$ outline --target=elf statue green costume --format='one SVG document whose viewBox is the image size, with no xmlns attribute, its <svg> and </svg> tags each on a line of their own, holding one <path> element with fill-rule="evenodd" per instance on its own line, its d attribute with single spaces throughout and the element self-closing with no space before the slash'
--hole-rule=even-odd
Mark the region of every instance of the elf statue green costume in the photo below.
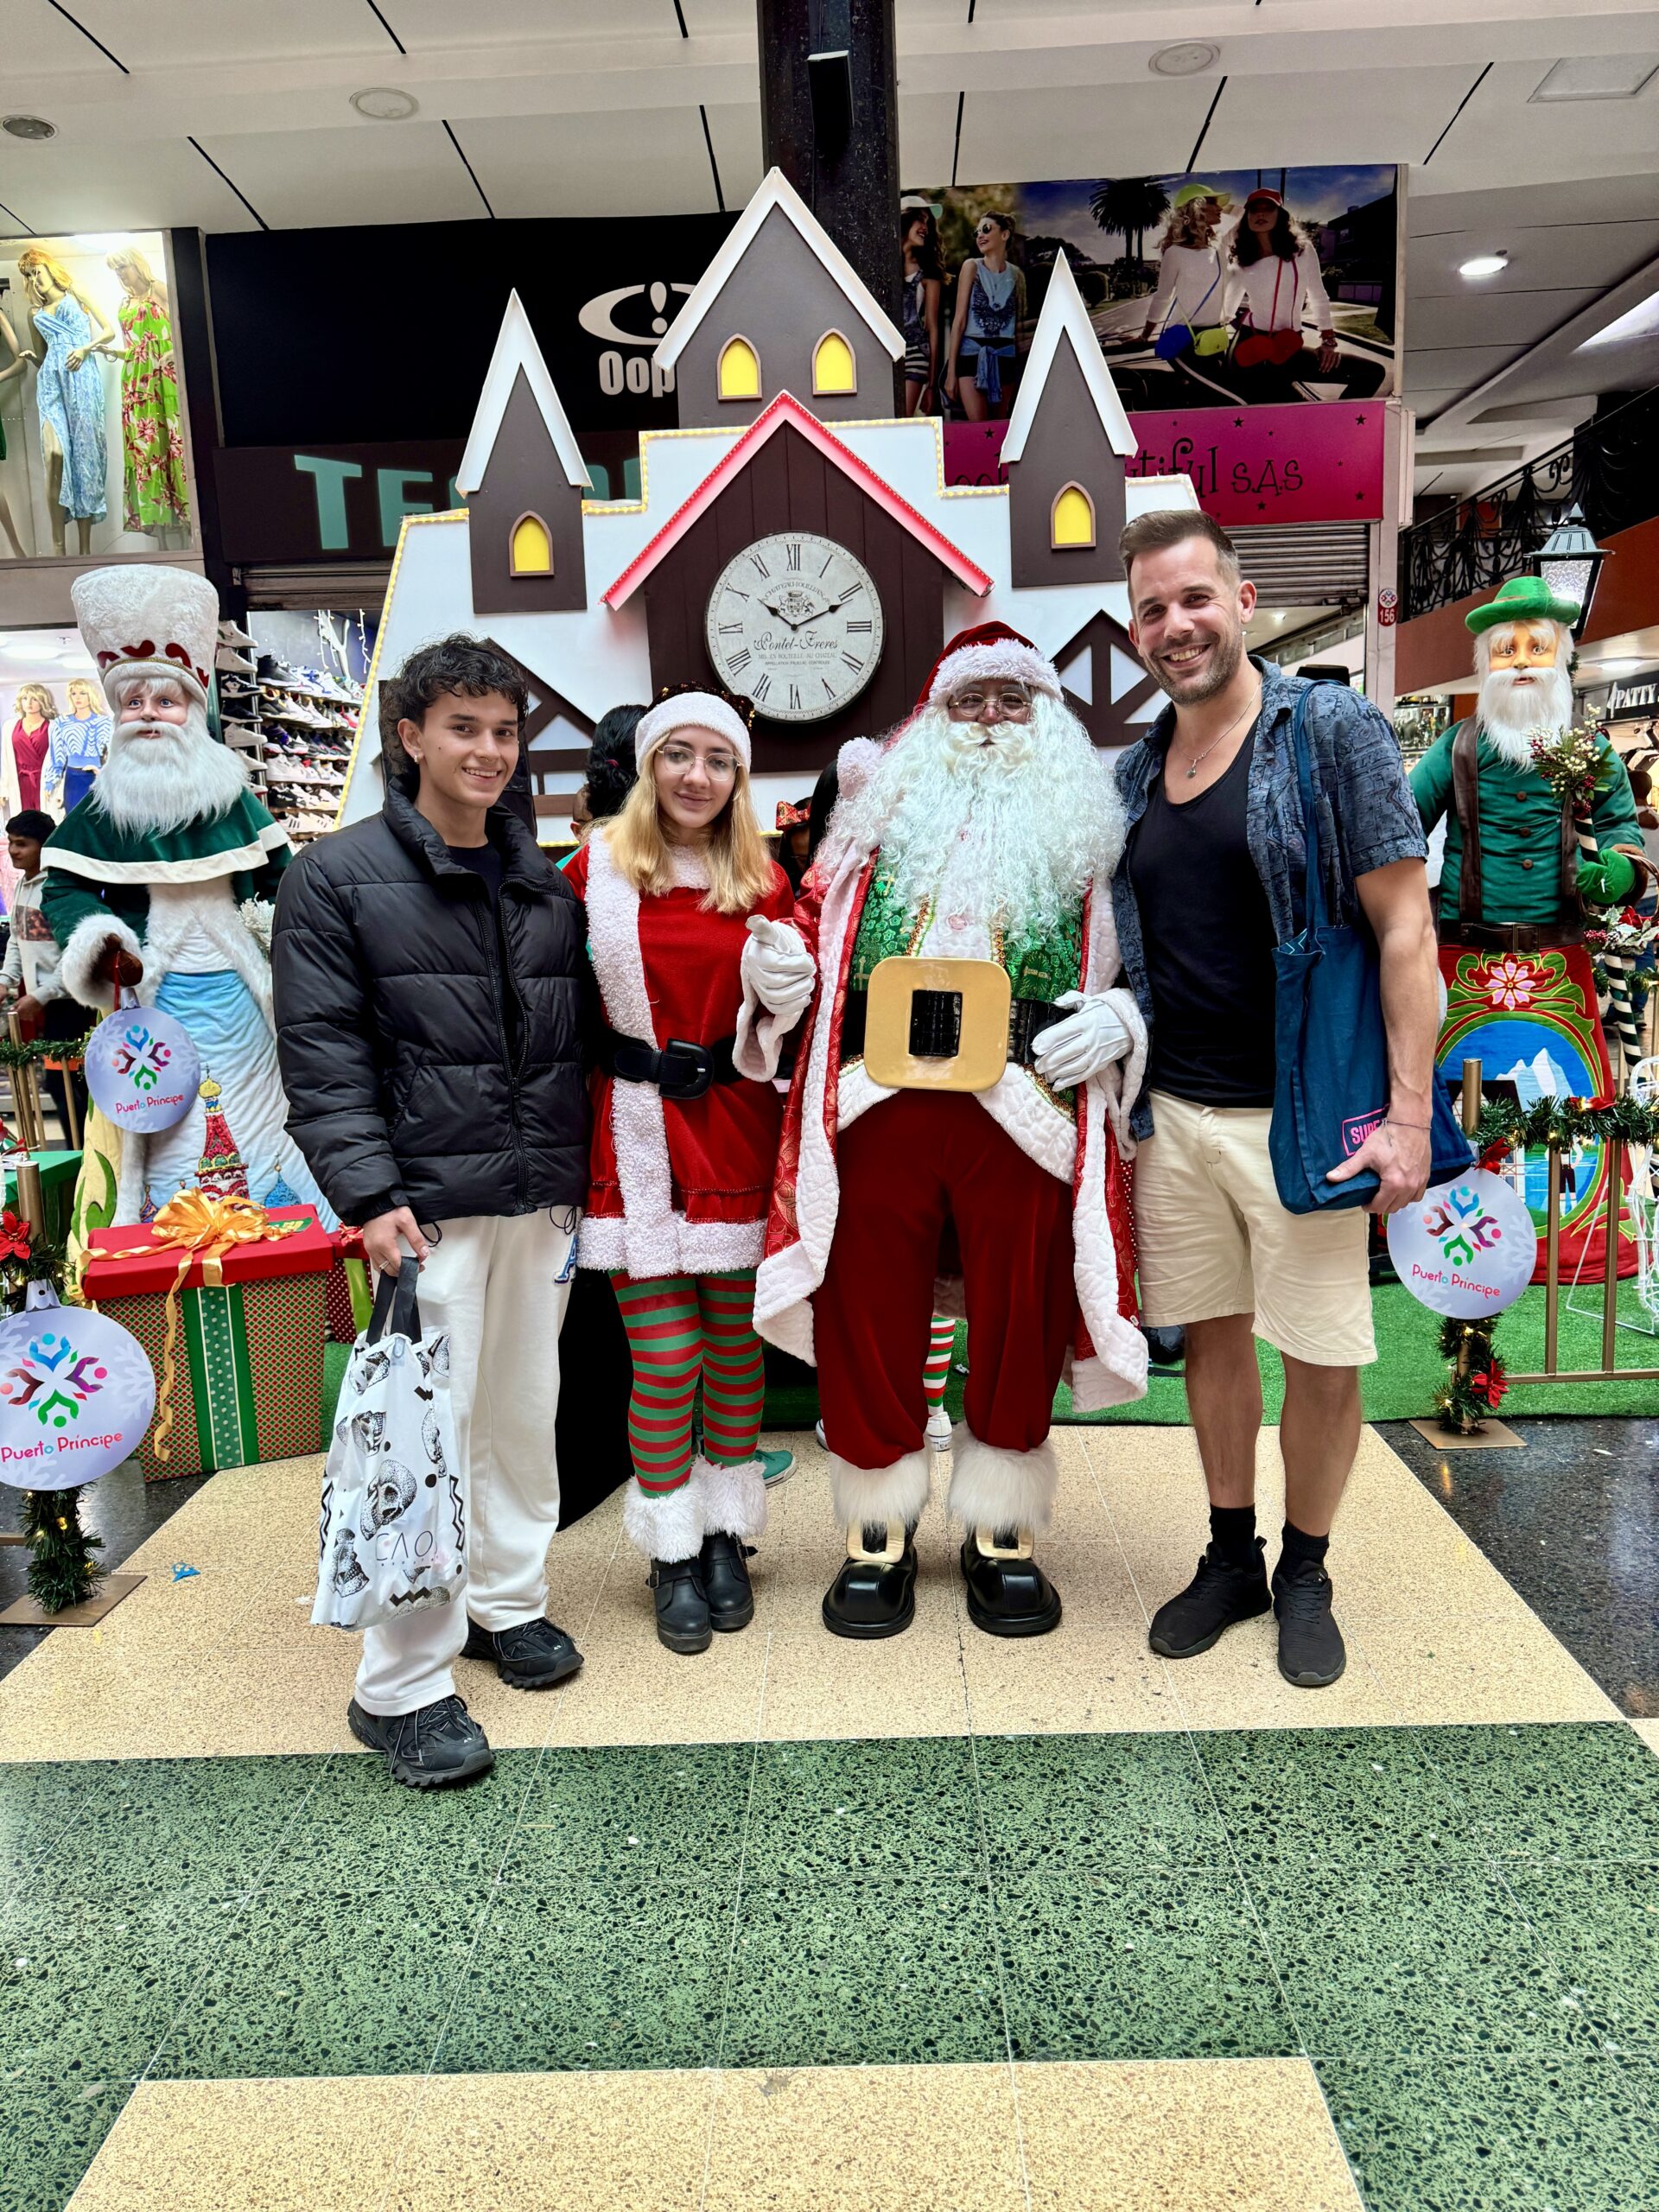
<svg viewBox="0 0 1659 2212">
<path fill-rule="evenodd" d="M 1475 639 L 1480 696 L 1478 715 L 1449 728 L 1412 771 L 1411 782 L 1426 830 L 1447 823 L 1439 902 L 1441 969 L 1448 999 L 1438 1052 L 1442 1076 L 1457 1082 L 1465 1057 L 1481 1059 L 1485 1088 L 1510 1088 L 1524 1106 L 1546 1095 L 1610 1100 L 1615 1086 L 1586 937 L 1586 908 L 1623 902 L 1643 875 L 1642 839 L 1626 770 L 1602 734 L 1586 734 L 1576 773 L 1560 756 L 1572 724 L 1571 628 L 1580 610 L 1530 576 L 1513 579 L 1465 620 Z M 1562 1223 L 1561 1274 L 1597 1280 L 1602 1232 L 1591 1230 L 1606 1179 L 1599 1158 L 1570 1173 Z M 1522 1162 L 1528 1198 L 1542 1222 L 1544 1162 Z"/>
<path fill-rule="evenodd" d="M 274 1185 L 318 1208 L 326 1226 L 334 1223 L 288 1132 L 272 1026 L 268 943 L 270 902 L 292 849 L 286 832 L 251 794 L 242 759 L 211 736 L 207 698 L 217 644 L 218 597 L 203 577 L 170 568 L 130 567 L 87 573 L 72 588 L 83 640 L 98 664 L 116 716 L 108 759 L 98 780 L 46 844 L 42 912 L 63 953 L 60 975 L 69 994 L 96 1013 L 111 1009 L 119 983 L 134 987 L 140 1004 L 160 1006 L 189 1029 L 232 1141 L 228 1156 L 216 1159 L 215 1191 L 261 1199 Z M 137 1221 L 198 1181 L 208 1131 L 207 1102 L 200 1096 L 180 1123 L 150 1135 L 117 1131 L 93 1115 L 77 1218 L 92 1223 Z"/>
</svg>

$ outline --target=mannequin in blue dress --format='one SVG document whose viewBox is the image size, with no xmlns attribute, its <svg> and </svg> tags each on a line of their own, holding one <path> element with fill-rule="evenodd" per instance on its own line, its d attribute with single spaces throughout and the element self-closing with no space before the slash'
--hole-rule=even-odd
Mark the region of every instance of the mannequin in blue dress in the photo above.
<svg viewBox="0 0 1659 2212">
<path fill-rule="evenodd" d="M 104 378 L 99 357 L 117 342 L 115 331 L 59 261 L 41 248 L 29 248 L 19 257 L 18 268 L 30 302 L 32 321 L 46 349 L 38 370 L 36 392 L 55 554 L 65 555 L 67 518 L 75 519 L 80 554 L 90 554 L 92 524 L 105 517 L 107 459 Z"/>
</svg>

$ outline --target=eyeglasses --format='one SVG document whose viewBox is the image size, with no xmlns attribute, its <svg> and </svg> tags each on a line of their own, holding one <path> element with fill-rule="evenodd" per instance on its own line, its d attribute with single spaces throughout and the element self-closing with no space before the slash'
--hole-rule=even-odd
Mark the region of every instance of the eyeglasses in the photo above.
<svg viewBox="0 0 1659 2212">
<path fill-rule="evenodd" d="M 1010 686 L 989 691 L 976 688 L 968 689 L 952 696 L 947 704 L 950 719 L 963 721 L 976 721 L 984 719 L 988 708 L 995 708 L 998 720 L 1027 721 L 1031 709 L 1031 700 L 1027 691 Z"/>
<path fill-rule="evenodd" d="M 684 773 L 701 759 L 702 764 L 711 779 L 717 782 L 726 782 L 734 779 L 738 763 L 734 755 L 717 753 L 700 756 L 688 747 L 667 742 L 661 749 L 661 757 L 665 766 L 677 773 Z"/>
</svg>

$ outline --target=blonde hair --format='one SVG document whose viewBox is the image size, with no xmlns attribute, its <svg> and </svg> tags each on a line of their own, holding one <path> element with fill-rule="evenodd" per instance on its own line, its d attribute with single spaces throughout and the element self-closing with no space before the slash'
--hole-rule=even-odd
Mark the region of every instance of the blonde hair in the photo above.
<svg viewBox="0 0 1659 2212">
<path fill-rule="evenodd" d="M 84 693 L 95 714 L 108 713 L 107 702 L 97 682 L 91 677 L 77 677 L 66 681 L 66 696 L 71 698 L 78 689 Z"/>
<path fill-rule="evenodd" d="M 118 275 L 124 270 L 133 271 L 146 288 L 156 283 L 154 273 L 144 254 L 135 246 L 122 246 L 109 253 L 105 265 Z"/>
<path fill-rule="evenodd" d="M 21 274 L 26 275 L 38 269 L 44 270 L 51 280 L 64 293 L 73 293 L 76 289 L 74 281 L 62 264 L 42 248 L 29 248 L 19 256 L 17 265 Z"/>
<path fill-rule="evenodd" d="M 711 827 L 705 852 L 709 888 L 701 903 L 702 910 L 735 916 L 749 913 L 771 887 L 774 866 L 753 815 L 747 769 L 739 761 L 730 798 Z M 619 871 L 638 893 L 662 895 L 676 887 L 673 851 L 665 836 L 649 754 L 618 816 L 598 825 L 594 834 L 603 836 Z"/>
<path fill-rule="evenodd" d="M 21 720 L 26 702 L 31 698 L 36 702 L 44 718 L 49 721 L 58 718 L 59 711 L 53 693 L 44 683 L 29 680 L 19 685 L 15 695 L 15 711 Z"/>
<path fill-rule="evenodd" d="M 1207 195 L 1173 208 L 1159 241 L 1160 251 L 1173 245 L 1198 247 L 1214 242 L 1214 227 L 1205 230 L 1201 211 L 1211 202 Z"/>
</svg>

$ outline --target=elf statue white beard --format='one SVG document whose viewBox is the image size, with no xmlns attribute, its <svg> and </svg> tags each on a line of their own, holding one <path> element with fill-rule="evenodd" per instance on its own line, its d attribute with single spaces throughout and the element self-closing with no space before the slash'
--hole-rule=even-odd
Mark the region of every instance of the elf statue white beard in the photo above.
<svg viewBox="0 0 1659 2212">
<path fill-rule="evenodd" d="M 1529 671 L 1510 669 L 1490 670 L 1480 687 L 1478 720 L 1481 734 L 1495 752 L 1509 764 L 1522 770 L 1533 766 L 1532 741 L 1535 736 L 1552 736 L 1568 727 L 1572 717 L 1572 684 L 1568 671 L 1558 664 L 1555 667 Z"/>
<path fill-rule="evenodd" d="M 1015 934 L 1046 935 L 1071 915 L 1092 879 L 1108 879 L 1123 848 L 1123 810 L 1107 767 L 1082 725 L 1060 702 L 1037 692 L 1028 723 L 953 723 L 943 706 L 925 709 L 903 728 L 862 788 L 842 802 L 832 817 L 825 843 L 867 855 L 880 848 L 883 868 L 912 918 L 931 901 L 944 913 L 961 912 Z"/>
<path fill-rule="evenodd" d="M 118 830 L 137 836 L 165 836 L 198 820 L 210 821 L 225 813 L 249 788 L 247 771 L 240 756 L 211 737 L 205 709 L 190 701 L 185 723 L 114 721 L 106 763 L 94 783 L 89 798 Z"/>
</svg>

